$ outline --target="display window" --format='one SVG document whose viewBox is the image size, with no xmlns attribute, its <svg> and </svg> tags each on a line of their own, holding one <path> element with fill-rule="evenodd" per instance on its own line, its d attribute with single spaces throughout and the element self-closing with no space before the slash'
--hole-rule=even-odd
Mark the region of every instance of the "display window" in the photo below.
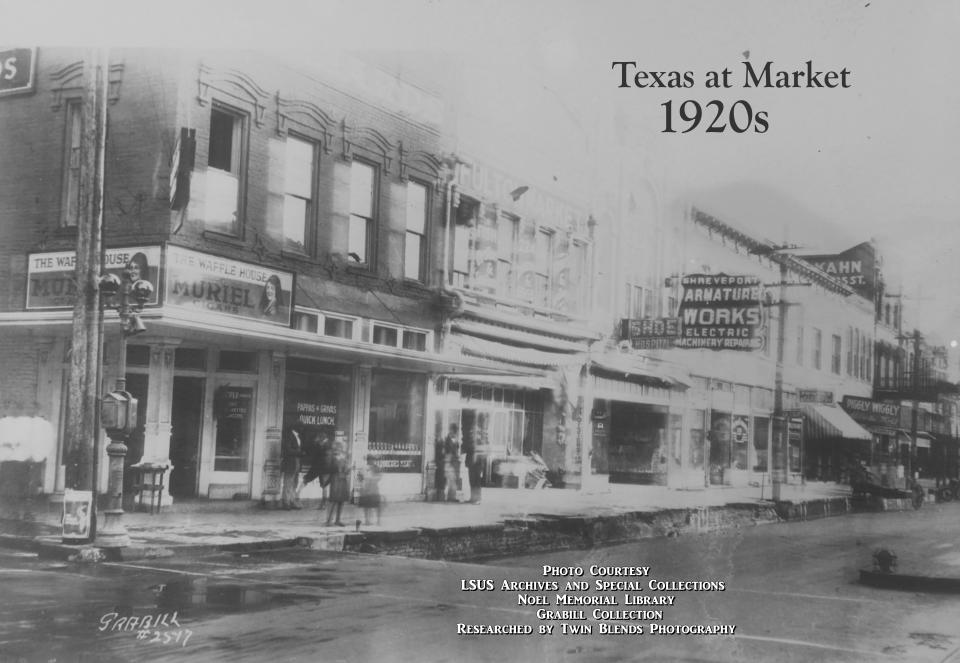
<svg viewBox="0 0 960 663">
<path fill-rule="evenodd" d="M 371 378 L 369 429 L 367 450 L 382 473 L 419 473 L 423 469 L 426 381 L 423 375 L 391 371 L 373 371 Z"/>
</svg>

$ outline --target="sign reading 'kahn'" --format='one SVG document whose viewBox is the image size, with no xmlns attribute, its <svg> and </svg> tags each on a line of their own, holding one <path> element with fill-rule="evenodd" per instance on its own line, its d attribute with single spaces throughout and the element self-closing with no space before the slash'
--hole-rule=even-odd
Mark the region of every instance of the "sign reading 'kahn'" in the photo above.
<svg viewBox="0 0 960 663">
<path fill-rule="evenodd" d="M 764 319 L 762 305 L 763 287 L 758 277 L 746 275 L 706 274 L 694 274 L 682 276 L 683 294 L 679 309 L 681 332 L 675 347 L 692 349 L 739 350 L 755 350 L 763 347 L 762 329 Z"/>
</svg>

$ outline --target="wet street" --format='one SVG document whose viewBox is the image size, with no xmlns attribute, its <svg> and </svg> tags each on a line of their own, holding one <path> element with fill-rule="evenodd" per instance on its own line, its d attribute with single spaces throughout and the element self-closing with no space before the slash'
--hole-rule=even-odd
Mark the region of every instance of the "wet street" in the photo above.
<svg viewBox="0 0 960 663">
<path fill-rule="evenodd" d="M 960 505 L 952 504 L 897 514 L 864 514 L 796 524 L 762 526 L 720 534 L 650 540 L 588 551 L 570 551 L 468 564 L 320 552 L 302 548 L 256 553 L 217 553 L 125 563 L 77 564 L 44 561 L 24 553 L 0 549 L 0 661 L 460 661 L 939 661 L 960 660 L 960 596 L 883 591 L 856 585 L 857 569 L 870 566 L 872 552 L 882 545 L 900 554 L 902 569 L 918 570 L 914 550 L 933 556 L 957 539 Z M 557 605 L 556 596 L 614 596 L 617 605 Z M 668 634 L 679 627 L 711 627 L 735 625 L 734 635 Z M 596 590 L 597 581 L 640 582 L 643 591 Z M 532 629 L 532 634 L 474 634 L 477 625 Z M 538 590 L 535 585 L 503 588 L 503 582 L 558 582 L 559 590 Z M 543 572 L 544 565 L 583 569 L 582 578 Z M 710 591 L 668 584 L 677 581 L 713 583 Z M 626 594 L 646 601 L 673 600 L 668 604 L 626 605 Z M 601 632 L 622 625 L 643 629 L 643 634 Z M 566 581 L 589 581 L 589 591 L 567 590 Z M 647 574 L 633 578 L 612 575 L 620 567 Z M 595 618 L 593 610 L 637 612 Z M 491 581 L 493 591 L 464 591 Z M 538 619 L 537 609 L 551 612 Z"/>
</svg>

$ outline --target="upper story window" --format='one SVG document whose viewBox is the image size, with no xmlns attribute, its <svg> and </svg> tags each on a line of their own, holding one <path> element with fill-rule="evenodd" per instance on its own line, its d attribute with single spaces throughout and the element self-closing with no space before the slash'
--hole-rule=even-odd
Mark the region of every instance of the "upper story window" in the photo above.
<svg viewBox="0 0 960 663">
<path fill-rule="evenodd" d="M 283 217 L 283 228 L 284 248 L 308 254 L 309 235 L 313 213 L 313 188 L 315 177 L 315 147 L 312 143 L 290 135 L 286 139 Z"/>
<path fill-rule="evenodd" d="M 536 233 L 535 248 L 535 286 L 534 303 L 540 306 L 545 306 L 549 305 L 550 285 L 550 267 L 553 257 L 553 251 L 554 237 L 552 232 L 540 228 Z"/>
<path fill-rule="evenodd" d="M 452 281 L 452 285 L 456 287 L 464 287 L 468 284 L 469 267 L 470 228 L 462 225 L 456 225 L 454 229 Z"/>
<path fill-rule="evenodd" d="M 820 370 L 822 367 L 822 333 L 820 329 L 814 328 L 813 331 L 813 368 Z"/>
<path fill-rule="evenodd" d="M 796 346 L 796 364 L 802 367 L 804 359 L 804 328 L 801 324 L 797 329 Z"/>
<path fill-rule="evenodd" d="M 839 375 L 841 372 L 841 353 L 842 339 L 840 335 L 833 335 L 832 340 L 831 371 L 835 374 Z"/>
<path fill-rule="evenodd" d="M 502 296 L 510 296 L 514 294 L 514 284 L 515 272 L 514 268 L 518 226 L 518 220 L 512 216 L 501 215 L 497 220 L 497 261 L 498 293 Z"/>
<path fill-rule="evenodd" d="M 374 224 L 376 180 L 376 172 L 375 167 L 355 159 L 351 165 L 350 213 L 347 251 L 350 259 L 356 263 L 367 264 L 371 259 Z"/>
<path fill-rule="evenodd" d="M 215 107 L 211 111 L 206 196 L 206 210 L 205 221 L 208 229 L 233 235 L 239 235 L 240 224 L 241 185 L 244 147 L 243 142 L 244 118 L 240 114 L 234 113 L 220 107 Z"/>
<path fill-rule="evenodd" d="M 404 274 L 405 278 L 421 281 L 424 280 L 424 269 L 426 242 L 425 238 L 428 210 L 428 195 L 427 186 L 411 181 L 407 187 L 406 218 L 406 226 L 404 252 Z"/>
<path fill-rule="evenodd" d="M 65 226 L 76 226 L 80 215 L 80 183 L 81 143 L 83 127 L 82 103 L 78 100 L 73 100 L 66 105 L 66 129 L 65 140 L 61 223 Z"/>
</svg>

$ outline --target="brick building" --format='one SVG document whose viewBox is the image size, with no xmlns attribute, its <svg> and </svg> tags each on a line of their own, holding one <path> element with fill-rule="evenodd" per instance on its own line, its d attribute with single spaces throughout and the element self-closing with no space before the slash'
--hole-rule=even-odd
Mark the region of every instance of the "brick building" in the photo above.
<svg viewBox="0 0 960 663">
<path fill-rule="evenodd" d="M 147 331 L 127 339 L 126 388 L 140 400 L 139 420 L 126 460 L 172 464 L 164 498 L 256 498 L 274 493 L 281 436 L 294 424 L 302 427 L 307 445 L 326 435 L 343 441 L 355 465 L 373 453 L 384 470 L 383 492 L 400 497 L 422 492 L 436 375 L 511 373 L 480 359 L 440 353 L 440 285 L 446 174 L 441 160 L 443 103 L 439 97 L 346 56 L 318 67 L 241 52 L 114 50 L 110 53 L 104 206 L 105 269 L 119 274 L 133 262 L 156 289 L 140 316 Z M 59 444 L 42 466 L 42 492 L 57 493 L 65 487 L 64 427 L 72 308 L 76 295 L 72 264 L 77 241 L 80 139 L 83 126 L 84 50 L 40 48 L 34 53 L 35 73 L 28 87 L 0 97 L 0 135 L 7 146 L 0 154 L 0 268 L 5 286 L 0 298 L 1 358 L 7 369 L 1 396 L 4 414 L 40 415 L 60 428 Z M 109 307 L 105 315 L 103 390 L 117 377 L 121 327 Z M 99 485 L 105 485 L 105 457 L 101 454 Z"/>
</svg>

